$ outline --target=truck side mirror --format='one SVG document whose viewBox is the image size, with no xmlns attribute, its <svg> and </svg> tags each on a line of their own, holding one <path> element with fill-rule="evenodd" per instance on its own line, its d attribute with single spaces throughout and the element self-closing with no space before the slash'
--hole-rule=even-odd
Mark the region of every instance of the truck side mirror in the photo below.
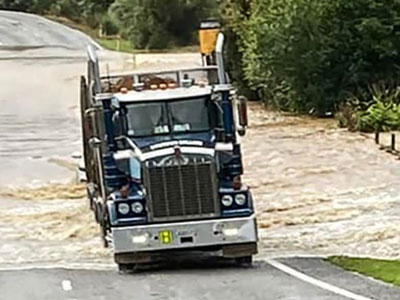
<svg viewBox="0 0 400 300">
<path fill-rule="evenodd" d="M 124 129 L 123 118 L 121 117 L 121 113 L 118 111 L 116 111 L 113 116 L 112 118 L 114 130 L 114 134 L 116 138 L 117 137 L 124 135 Z"/>
<path fill-rule="evenodd" d="M 243 96 L 239 96 L 238 99 L 238 105 L 237 103 L 238 112 L 239 124 L 242 128 L 238 131 L 239 135 L 244 136 L 246 132 L 246 128 L 248 125 L 248 120 L 247 103 L 247 99 Z"/>
</svg>

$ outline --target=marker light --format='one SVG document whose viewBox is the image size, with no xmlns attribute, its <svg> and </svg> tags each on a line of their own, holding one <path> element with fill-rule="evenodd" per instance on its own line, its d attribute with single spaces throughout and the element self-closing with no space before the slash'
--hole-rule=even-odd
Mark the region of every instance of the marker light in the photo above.
<svg viewBox="0 0 400 300">
<path fill-rule="evenodd" d="M 163 90 L 166 90 L 168 87 L 168 85 L 163 83 L 159 85 L 159 88 Z"/>
<path fill-rule="evenodd" d="M 122 198 L 127 198 L 129 194 L 129 187 L 127 186 L 125 186 L 120 189 L 120 194 Z"/>
<path fill-rule="evenodd" d="M 240 190 L 242 188 L 242 184 L 241 177 L 239 174 L 237 177 L 236 175 L 233 179 L 233 189 L 236 190 Z"/>
<path fill-rule="evenodd" d="M 127 94 L 128 93 L 128 89 L 126 87 L 122 87 L 120 90 L 121 93 L 123 94 Z"/>
<path fill-rule="evenodd" d="M 175 83 L 169 83 L 168 86 L 168 88 L 172 89 L 177 88 L 177 84 Z"/>
</svg>

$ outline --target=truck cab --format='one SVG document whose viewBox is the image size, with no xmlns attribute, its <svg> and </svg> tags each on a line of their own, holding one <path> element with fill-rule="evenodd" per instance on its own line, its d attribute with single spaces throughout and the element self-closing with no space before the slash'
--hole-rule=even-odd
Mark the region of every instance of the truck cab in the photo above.
<svg viewBox="0 0 400 300">
<path fill-rule="evenodd" d="M 121 270 L 131 269 L 139 264 L 151 262 L 162 255 L 178 251 L 210 251 L 219 253 L 222 257 L 234 258 L 241 263 L 251 263 L 252 255 L 257 254 L 257 228 L 251 191 L 242 181 L 243 167 L 240 143 L 240 136 L 245 134 L 247 123 L 246 103 L 244 98 L 237 97 L 225 74 L 222 57 L 223 34 L 219 33 L 215 55 L 218 65 L 205 65 L 199 68 L 100 76 L 98 60 L 93 50 L 89 48 L 88 75 L 81 78 L 81 97 L 83 142 L 88 195 L 91 207 L 100 226 L 104 245 L 112 247 L 116 262 Z"/>
</svg>

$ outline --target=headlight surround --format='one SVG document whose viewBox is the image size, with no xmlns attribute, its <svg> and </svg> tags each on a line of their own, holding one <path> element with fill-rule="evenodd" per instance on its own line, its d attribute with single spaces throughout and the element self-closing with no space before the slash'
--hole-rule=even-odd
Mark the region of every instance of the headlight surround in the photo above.
<svg viewBox="0 0 400 300">
<path fill-rule="evenodd" d="M 141 214 L 143 212 L 144 208 L 143 204 L 139 202 L 134 202 L 131 206 L 132 211 L 136 214 Z"/>
<path fill-rule="evenodd" d="M 226 207 L 228 207 L 232 205 L 233 203 L 233 197 L 230 195 L 223 195 L 221 199 L 221 203 Z"/>
<path fill-rule="evenodd" d="M 242 205 L 246 204 L 246 195 L 244 194 L 237 194 L 235 197 L 235 203 L 240 206 L 244 206 Z"/>
<path fill-rule="evenodd" d="M 130 206 L 126 203 L 119 203 L 117 207 L 118 211 L 121 215 L 128 215 L 130 211 Z"/>
</svg>

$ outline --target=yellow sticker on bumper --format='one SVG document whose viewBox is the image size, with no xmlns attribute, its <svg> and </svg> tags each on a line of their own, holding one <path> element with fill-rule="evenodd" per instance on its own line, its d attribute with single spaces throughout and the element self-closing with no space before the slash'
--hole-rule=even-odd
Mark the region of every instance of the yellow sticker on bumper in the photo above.
<svg viewBox="0 0 400 300">
<path fill-rule="evenodd" d="M 172 232 L 170 231 L 162 231 L 160 232 L 159 233 L 159 238 L 162 244 L 171 244 L 173 239 L 172 238 Z"/>
</svg>

